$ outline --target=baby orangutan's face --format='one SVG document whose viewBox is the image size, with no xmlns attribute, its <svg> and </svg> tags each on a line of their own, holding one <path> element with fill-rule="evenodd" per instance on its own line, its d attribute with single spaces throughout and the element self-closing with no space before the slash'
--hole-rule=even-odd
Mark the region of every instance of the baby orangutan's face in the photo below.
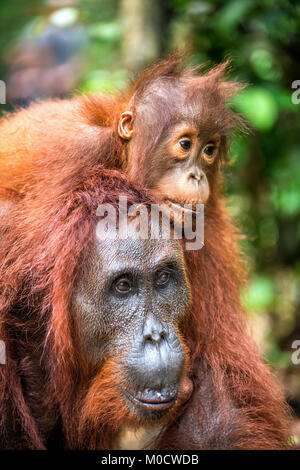
<svg viewBox="0 0 300 470">
<path fill-rule="evenodd" d="M 218 157 L 221 139 L 217 133 L 209 135 L 202 134 L 195 125 L 191 125 L 186 122 L 181 122 L 170 129 L 165 139 L 158 145 L 153 158 L 159 160 L 159 164 L 156 172 L 154 167 L 149 187 L 160 199 L 174 203 L 195 205 L 207 203 L 210 193 L 210 188 L 208 174 Z"/>
<path fill-rule="evenodd" d="M 149 160 L 145 161 L 144 168 L 136 174 L 135 166 L 130 161 L 128 175 L 133 182 L 138 182 L 151 191 L 159 200 L 182 205 L 187 204 L 193 205 L 206 203 L 209 197 L 211 189 L 209 179 L 212 178 L 214 166 L 218 159 L 220 153 L 221 139 L 220 133 L 203 129 L 184 120 L 169 127 L 160 139 Z M 134 136 L 130 145 L 135 146 Z"/>
<path fill-rule="evenodd" d="M 237 118 L 225 103 L 224 84 L 199 78 L 181 80 L 176 78 L 172 81 L 164 80 L 154 82 L 142 95 L 137 97 L 132 107 L 132 111 L 126 111 L 121 115 L 118 130 L 120 136 L 128 141 L 126 158 L 127 166 L 125 171 L 130 180 L 150 190 L 158 200 L 182 205 L 187 204 L 205 204 L 216 188 L 217 172 L 221 159 L 225 155 L 226 145 L 226 137 L 234 126 Z"/>
</svg>

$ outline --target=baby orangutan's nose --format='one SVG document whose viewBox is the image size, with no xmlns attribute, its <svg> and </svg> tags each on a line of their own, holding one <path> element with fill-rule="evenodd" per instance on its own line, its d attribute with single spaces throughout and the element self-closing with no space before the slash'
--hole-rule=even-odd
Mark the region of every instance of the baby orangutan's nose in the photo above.
<svg viewBox="0 0 300 470">
<path fill-rule="evenodd" d="M 205 176 L 204 172 L 200 169 L 196 167 L 189 172 L 188 179 L 199 184 L 205 181 Z"/>
</svg>

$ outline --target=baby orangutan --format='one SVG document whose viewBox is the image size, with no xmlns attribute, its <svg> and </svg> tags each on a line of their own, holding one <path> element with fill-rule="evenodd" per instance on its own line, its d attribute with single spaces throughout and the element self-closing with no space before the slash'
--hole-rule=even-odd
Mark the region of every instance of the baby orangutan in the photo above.
<svg viewBox="0 0 300 470">
<path fill-rule="evenodd" d="M 226 106 L 226 100 L 241 87 L 235 83 L 224 81 L 222 77 L 227 63 L 219 66 L 202 76 L 196 76 L 192 70 L 182 70 L 180 57 L 170 56 L 144 72 L 125 94 L 115 97 L 99 95 L 75 98 L 68 100 L 48 101 L 32 105 L 0 120 L 0 197 L 7 199 L 32 198 L 43 193 L 46 200 L 51 201 L 78 184 L 82 176 L 82 170 L 100 163 L 106 168 L 118 169 L 125 173 L 129 180 L 153 192 L 158 199 L 182 204 L 206 203 L 216 192 L 220 162 L 226 157 L 226 139 L 231 130 L 241 120 Z"/>
</svg>

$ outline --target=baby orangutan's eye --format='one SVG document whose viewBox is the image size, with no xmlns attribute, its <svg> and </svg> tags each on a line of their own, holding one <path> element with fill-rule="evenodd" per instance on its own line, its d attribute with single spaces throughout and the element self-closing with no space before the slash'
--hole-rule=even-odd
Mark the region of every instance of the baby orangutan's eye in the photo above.
<svg viewBox="0 0 300 470">
<path fill-rule="evenodd" d="M 182 149 L 186 151 L 190 149 L 191 147 L 191 141 L 188 139 L 184 139 L 179 142 L 181 147 L 182 147 Z"/>
<path fill-rule="evenodd" d="M 208 145 L 204 148 L 204 152 L 207 156 L 211 157 L 214 156 L 216 150 L 216 146 L 214 145 Z"/>
</svg>

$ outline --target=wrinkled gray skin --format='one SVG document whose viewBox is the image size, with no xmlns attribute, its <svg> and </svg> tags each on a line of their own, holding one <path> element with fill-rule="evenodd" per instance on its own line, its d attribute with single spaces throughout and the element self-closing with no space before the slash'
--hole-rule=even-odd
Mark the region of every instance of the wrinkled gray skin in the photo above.
<svg viewBox="0 0 300 470">
<path fill-rule="evenodd" d="M 73 298 L 73 308 L 82 349 L 90 365 L 98 370 L 109 357 L 117 358 L 123 378 L 120 393 L 128 408 L 138 416 L 154 419 L 159 418 L 172 407 L 176 399 L 185 362 L 185 352 L 177 332 L 182 329 L 190 304 L 190 293 L 184 268 L 183 254 L 177 240 L 153 240 L 129 239 L 121 240 L 116 234 L 115 239 L 97 240 L 91 248 L 90 252 L 79 275 Z M 120 282 L 125 284 L 126 292 L 120 292 Z"/>
</svg>

